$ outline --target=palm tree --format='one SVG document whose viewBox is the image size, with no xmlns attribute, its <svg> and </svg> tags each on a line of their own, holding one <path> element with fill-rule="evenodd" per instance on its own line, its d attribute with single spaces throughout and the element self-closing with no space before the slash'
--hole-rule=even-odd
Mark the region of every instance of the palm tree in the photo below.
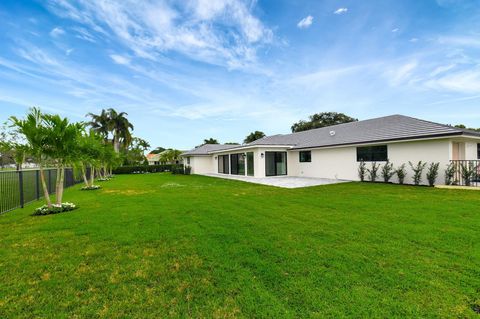
<svg viewBox="0 0 480 319">
<path fill-rule="evenodd" d="M 130 130 L 134 129 L 133 125 L 130 123 L 126 117 L 128 114 L 125 112 L 121 112 L 119 113 L 113 109 L 109 107 L 108 111 L 110 127 L 113 133 L 113 143 L 115 152 L 120 152 L 120 146 L 127 147 L 131 144 L 132 140 L 132 136 Z"/>
<path fill-rule="evenodd" d="M 44 124 L 43 115 L 38 108 L 31 108 L 25 119 L 19 119 L 13 116 L 10 119 L 14 126 L 20 134 L 23 134 L 26 139 L 32 155 L 36 160 L 39 165 L 40 178 L 42 187 L 47 205 L 50 209 L 52 206 L 45 178 L 44 169 L 44 163 L 46 159 L 46 154 L 48 147 L 46 142 L 48 137 L 48 131 Z"/>
<path fill-rule="evenodd" d="M 108 139 L 108 135 L 111 130 L 111 126 L 110 119 L 108 112 L 102 108 L 102 112 L 98 115 L 92 113 L 88 113 L 87 116 L 91 117 L 91 121 L 87 123 L 95 132 L 101 135 L 104 139 L 106 142 Z"/>
</svg>

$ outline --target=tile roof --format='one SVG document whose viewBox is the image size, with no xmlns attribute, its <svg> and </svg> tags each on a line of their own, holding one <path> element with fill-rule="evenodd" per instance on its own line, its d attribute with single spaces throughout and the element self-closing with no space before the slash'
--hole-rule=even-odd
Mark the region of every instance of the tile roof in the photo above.
<svg viewBox="0 0 480 319">
<path fill-rule="evenodd" d="M 393 141 L 398 140 L 419 139 L 435 137 L 460 135 L 475 136 L 480 137 L 480 132 L 471 131 L 437 123 L 401 115 L 393 115 L 372 119 L 336 125 L 290 134 L 281 134 L 269 136 L 259 139 L 251 143 L 242 145 L 221 145 L 217 144 L 205 145 L 183 154 L 192 155 L 207 155 L 211 152 L 220 150 L 263 145 L 275 146 L 276 145 L 289 146 L 293 149 L 313 148 L 357 144 Z"/>
<path fill-rule="evenodd" d="M 238 147 L 242 145 L 221 144 L 205 144 L 189 151 L 185 152 L 181 154 L 182 156 L 193 155 L 209 155 L 209 152 L 215 151 L 226 150 Z"/>
<path fill-rule="evenodd" d="M 432 122 L 401 115 L 393 115 L 389 116 L 361 121 L 342 124 L 290 134 L 269 136 L 255 141 L 247 145 L 290 145 L 293 149 L 305 148 L 324 147 L 342 145 L 366 143 L 390 141 L 406 139 L 419 139 L 423 138 L 465 134 L 467 135 L 480 136 L 479 132 L 470 131 Z"/>
</svg>

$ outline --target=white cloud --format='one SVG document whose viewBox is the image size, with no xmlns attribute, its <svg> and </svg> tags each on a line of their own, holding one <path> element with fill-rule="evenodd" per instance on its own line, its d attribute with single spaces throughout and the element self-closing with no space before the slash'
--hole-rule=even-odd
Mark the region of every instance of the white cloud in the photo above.
<svg viewBox="0 0 480 319">
<path fill-rule="evenodd" d="M 240 0 L 189 0 L 174 5 L 167 1 L 151 2 L 141 2 L 129 1 L 113 2 L 105 0 L 88 0 L 68 3 L 62 0 L 51 0 L 50 9 L 58 15 L 72 19 L 110 38 L 116 38 L 122 42 L 138 56 L 156 61 L 166 51 L 175 51 L 195 60 L 231 68 L 245 68 L 257 62 L 257 49 L 273 41 L 273 31 L 267 27 L 252 13 L 253 7 Z M 87 40 L 95 40 L 82 33 L 80 35 Z"/>
<path fill-rule="evenodd" d="M 127 58 L 129 57 L 113 54 L 110 55 L 110 56 L 113 61 L 118 64 L 122 65 L 126 65 L 130 64 L 130 58 Z"/>
<path fill-rule="evenodd" d="M 56 27 L 50 31 L 50 35 L 53 37 L 57 37 L 61 35 L 65 34 L 65 32 L 62 28 L 58 27 Z"/>
<path fill-rule="evenodd" d="M 308 15 L 308 16 L 304 18 L 298 22 L 297 27 L 303 29 L 303 28 L 307 28 L 311 26 L 313 22 L 313 17 L 310 15 Z"/>
<path fill-rule="evenodd" d="M 419 39 L 414 37 L 415 38 L 411 38 L 409 41 L 413 43 L 415 43 L 419 41 Z"/>
<path fill-rule="evenodd" d="M 399 31 L 399 28 L 395 28 L 391 30 L 391 32 L 395 33 Z"/>
<path fill-rule="evenodd" d="M 409 81 L 410 80 L 414 70 L 416 69 L 418 65 L 418 61 L 411 61 L 398 66 L 396 66 L 390 67 L 386 70 L 385 75 L 391 84 L 395 86 L 402 84 Z"/>
<path fill-rule="evenodd" d="M 426 86 L 440 91 L 444 90 L 467 94 L 480 94 L 480 68 L 477 68 L 448 73 L 434 79 L 432 79 L 426 82 Z"/>
<path fill-rule="evenodd" d="M 334 11 L 334 14 L 340 15 L 341 14 L 345 14 L 348 10 L 348 8 L 344 7 L 340 8 L 338 8 L 338 9 Z"/>
</svg>

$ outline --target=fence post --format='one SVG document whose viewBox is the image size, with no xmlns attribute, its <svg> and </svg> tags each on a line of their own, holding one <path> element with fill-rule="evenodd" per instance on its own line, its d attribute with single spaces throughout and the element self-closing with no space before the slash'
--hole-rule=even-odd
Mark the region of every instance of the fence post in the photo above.
<svg viewBox="0 0 480 319">
<path fill-rule="evenodd" d="M 38 201 L 40 198 L 40 193 L 39 176 L 39 170 L 36 170 L 36 197 Z"/>
<path fill-rule="evenodd" d="M 20 202 L 21 208 L 24 208 L 24 195 L 23 178 L 23 173 L 20 169 L 20 171 L 18 171 L 19 179 L 19 184 L 20 198 Z"/>
</svg>

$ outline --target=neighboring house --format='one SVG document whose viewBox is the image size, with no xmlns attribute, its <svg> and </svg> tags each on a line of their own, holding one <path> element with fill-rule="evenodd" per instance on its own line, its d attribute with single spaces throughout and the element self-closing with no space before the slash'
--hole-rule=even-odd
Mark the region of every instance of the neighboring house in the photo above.
<svg viewBox="0 0 480 319">
<path fill-rule="evenodd" d="M 146 157 L 149 165 L 153 165 L 170 164 L 183 164 L 183 159 L 184 158 L 180 157 L 177 159 L 176 160 L 163 163 L 161 161 L 162 154 L 166 153 L 169 150 L 166 150 L 158 154 L 151 154 L 153 153 L 147 154 L 147 156 Z"/>
<path fill-rule="evenodd" d="M 407 162 L 440 162 L 440 168 L 437 184 L 444 184 L 444 171 L 451 160 L 480 160 L 480 133 L 400 115 L 393 115 L 384 117 L 321 128 L 290 134 L 268 136 L 248 144 L 240 145 L 204 145 L 182 154 L 185 164 L 191 166 L 193 174 L 210 174 L 214 173 L 251 176 L 260 178 L 280 175 L 314 177 L 347 180 L 358 180 L 358 165 L 362 160 L 368 163 L 366 168 L 370 168 L 370 162 L 385 163 L 387 159 L 397 167 L 406 163 L 407 173 L 406 183 L 411 183 L 412 172 Z"/>
<path fill-rule="evenodd" d="M 151 154 L 147 154 L 146 157 L 149 165 L 160 165 L 160 160 L 159 162 L 160 156 L 160 152 L 159 154 L 155 154 L 149 153 Z"/>
</svg>

